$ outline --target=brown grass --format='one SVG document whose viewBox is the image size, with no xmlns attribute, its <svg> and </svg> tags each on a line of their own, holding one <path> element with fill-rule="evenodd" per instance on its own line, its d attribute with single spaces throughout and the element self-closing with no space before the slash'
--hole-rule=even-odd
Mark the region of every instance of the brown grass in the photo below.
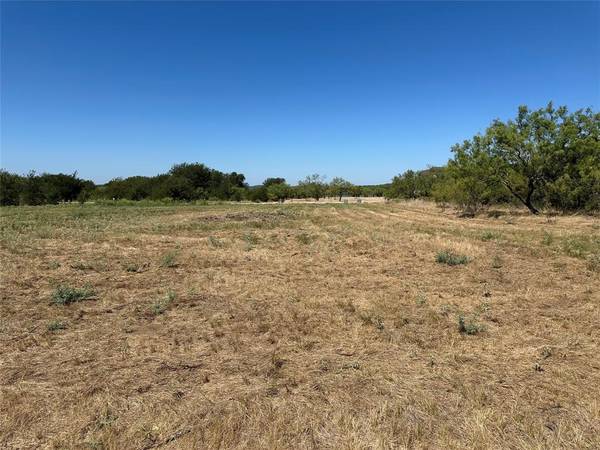
<svg viewBox="0 0 600 450">
<path fill-rule="evenodd" d="M 69 206 L 3 209 L 1 221 L 0 386 L 0 448 L 92 448 L 101 449 L 210 448 L 600 448 L 600 278 L 594 262 L 600 251 L 600 227 L 597 219 L 581 216 L 547 218 L 506 210 L 496 218 L 459 219 L 454 210 L 441 211 L 424 202 L 371 205 L 226 205 L 145 207 Z M 59 306 L 50 299 L 57 286 L 93 289 L 94 298 Z M 442 249 L 470 257 L 468 264 L 452 266 L 435 262 Z M 474 334 L 459 331 L 458 316 L 476 327 Z"/>
</svg>

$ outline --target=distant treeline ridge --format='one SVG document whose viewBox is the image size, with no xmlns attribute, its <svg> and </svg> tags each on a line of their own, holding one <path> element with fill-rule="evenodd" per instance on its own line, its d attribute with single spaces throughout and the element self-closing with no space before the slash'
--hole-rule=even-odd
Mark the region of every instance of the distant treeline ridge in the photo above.
<svg viewBox="0 0 600 450">
<path fill-rule="evenodd" d="M 453 156 L 445 166 L 418 171 L 409 170 L 393 178 L 390 184 L 359 187 L 337 176 L 329 182 L 321 175 L 310 175 L 293 187 L 283 178 L 268 178 L 260 186 L 248 186 L 244 175 L 236 172 L 224 173 L 199 163 L 185 163 L 174 165 L 169 172 L 151 177 L 141 176 L 114 179 L 103 185 L 96 185 L 91 181 L 78 178 L 76 174 L 36 174 L 32 172 L 23 176 L 0 170 L 0 205 L 36 205 L 75 201 L 83 202 L 96 199 L 159 200 L 166 199 L 184 201 L 204 200 L 255 201 L 282 201 L 289 198 L 313 198 L 353 196 L 384 196 L 388 198 L 427 198 L 443 203 L 452 203 L 473 212 L 485 206 L 510 203 L 523 205 L 536 215 L 541 207 L 566 211 L 600 212 L 600 114 L 587 109 L 569 113 L 566 107 L 556 108 L 550 103 L 547 107 L 533 111 L 524 106 L 520 107 L 516 119 L 503 122 L 496 119 L 483 133 L 452 147 Z"/>
</svg>

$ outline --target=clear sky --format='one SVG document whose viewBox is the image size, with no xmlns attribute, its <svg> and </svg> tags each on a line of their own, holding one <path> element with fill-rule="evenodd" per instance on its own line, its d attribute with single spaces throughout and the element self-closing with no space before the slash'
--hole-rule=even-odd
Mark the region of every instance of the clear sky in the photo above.
<svg viewBox="0 0 600 450">
<path fill-rule="evenodd" d="M 310 173 L 341 176 L 360 184 L 388 182 L 398 172 L 445 163 L 450 155 L 450 146 L 482 130 L 495 118 L 513 117 L 519 104 L 542 107 L 550 100 L 573 109 L 589 106 L 600 108 L 600 3 L 557 2 L 329 3 L 52 2 L 1 2 L 1 167 L 16 172 L 78 172 L 81 177 L 104 182 L 115 176 L 151 175 L 167 171 L 173 163 L 198 161 L 223 171 L 242 171 L 252 185 L 269 176 L 281 176 L 293 183 Z"/>
</svg>

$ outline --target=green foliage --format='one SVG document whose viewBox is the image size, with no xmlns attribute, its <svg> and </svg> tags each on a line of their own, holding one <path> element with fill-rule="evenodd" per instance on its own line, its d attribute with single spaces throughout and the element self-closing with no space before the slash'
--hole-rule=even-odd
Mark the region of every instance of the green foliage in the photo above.
<svg viewBox="0 0 600 450">
<path fill-rule="evenodd" d="M 173 291 L 168 291 L 165 296 L 161 298 L 156 300 L 151 306 L 151 312 L 155 315 L 160 315 L 167 311 L 168 308 L 171 304 L 176 298 L 176 293 Z"/>
<path fill-rule="evenodd" d="M 409 170 L 400 175 L 394 177 L 387 193 L 387 198 L 402 198 L 406 199 L 427 198 L 432 196 L 433 190 L 435 185 L 441 183 L 446 177 L 446 168 L 442 167 L 431 167 L 427 169 L 417 172 Z"/>
<path fill-rule="evenodd" d="M 223 173 L 199 163 L 181 163 L 173 166 L 169 172 L 152 177 L 136 176 L 123 179 L 117 177 L 96 190 L 93 195 L 95 198 L 138 200 L 147 199 L 160 200 L 166 198 L 185 201 L 214 199 L 239 201 L 244 198 L 245 190 L 244 175 L 235 172 L 229 173 Z"/>
<path fill-rule="evenodd" d="M 340 177 L 334 177 L 327 187 L 327 194 L 333 197 L 337 197 L 341 201 L 343 196 L 348 196 L 355 192 L 354 185 L 348 181 Z"/>
<path fill-rule="evenodd" d="M 474 213 L 481 208 L 496 204 L 516 203 L 526 206 L 532 213 L 537 214 L 540 207 L 548 207 L 566 211 L 584 210 L 589 212 L 600 211 L 600 114 L 589 109 L 568 113 L 566 107 L 555 108 L 551 103 L 546 107 L 535 111 L 521 105 L 515 119 L 505 121 L 495 120 L 483 133 L 452 147 L 453 157 L 446 167 L 417 172 L 409 171 L 394 177 L 387 195 L 392 198 L 432 198 L 441 203 L 455 203 L 469 213 Z"/>
<path fill-rule="evenodd" d="M 437 253 L 436 258 L 436 262 L 443 264 L 446 264 L 451 266 L 467 264 L 471 260 L 467 256 L 458 254 L 448 250 L 444 250 Z"/>
<path fill-rule="evenodd" d="M 174 268 L 178 266 L 179 265 L 177 260 L 178 252 L 176 251 L 169 251 L 161 257 L 160 262 L 160 267 L 165 268 Z"/>
<path fill-rule="evenodd" d="M 224 246 L 223 242 L 217 238 L 213 236 L 209 236 L 208 239 L 209 244 L 213 247 L 216 248 L 220 248 Z"/>
<path fill-rule="evenodd" d="M 143 272 L 148 265 L 148 263 L 143 263 L 136 261 L 130 261 L 126 263 L 125 263 L 123 267 L 124 267 L 125 271 L 131 273 L 139 273 Z"/>
<path fill-rule="evenodd" d="M 476 322 L 474 319 L 467 319 L 461 314 L 459 314 L 458 319 L 458 326 L 459 332 L 464 334 L 471 335 L 475 335 L 481 332 L 485 331 L 485 326 Z"/>
<path fill-rule="evenodd" d="M 30 205 L 53 204 L 78 200 L 84 191 L 88 192 L 94 188 L 94 184 L 90 181 L 82 180 L 78 178 L 76 172 L 70 175 L 66 174 L 45 174 L 38 175 L 33 171 L 25 176 L 16 175 L 0 169 L 0 206 L 19 205 Z"/>
<path fill-rule="evenodd" d="M 266 193 L 268 201 L 277 201 L 282 202 L 291 196 L 291 190 L 289 185 L 284 182 L 282 183 L 272 183 L 266 187 Z"/>
<path fill-rule="evenodd" d="M 47 330 L 51 332 L 54 332 L 66 329 L 67 328 L 66 323 L 63 322 L 58 320 L 54 320 L 50 322 L 49 322 L 47 326 Z"/>
<path fill-rule="evenodd" d="M 261 186 L 250 187 L 247 193 L 248 200 L 255 202 L 264 202 L 268 201 L 268 188 L 263 185 L 259 185 Z"/>
<path fill-rule="evenodd" d="M 296 186 L 290 186 L 280 177 L 267 178 L 261 186 L 247 187 L 244 175 L 235 172 L 224 173 L 199 163 L 184 163 L 175 165 L 166 173 L 150 177 L 140 176 L 116 178 L 101 186 L 78 178 L 76 174 L 28 174 L 24 177 L 0 169 L 0 205 L 32 205 L 76 201 L 83 203 L 89 200 L 100 201 L 200 201 L 217 200 L 283 201 L 288 198 L 313 198 L 317 201 L 326 195 L 334 196 L 340 199 L 344 196 L 385 196 L 389 198 L 431 198 L 440 203 L 455 203 L 470 214 L 495 204 L 523 204 L 533 213 L 538 213 L 541 207 L 565 211 L 600 212 L 600 114 L 587 109 L 569 113 L 566 107 L 556 108 L 551 104 L 535 111 L 521 105 L 515 118 L 506 121 L 494 120 L 484 132 L 452 147 L 453 156 L 445 167 L 433 167 L 420 171 L 409 170 L 394 177 L 390 185 L 356 186 L 337 176 L 327 185 L 323 176 L 316 174 L 308 176 Z"/>
<path fill-rule="evenodd" d="M 86 300 L 93 299 L 96 293 L 88 286 L 81 288 L 75 288 L 63 285 L 57 287 L 51 295 L 51 299 L 54 304 L 61 305 L 67 305 L 72 303 L 81 301 Z"/>
<path fill-rule="evenodd" d="M 285 178 L 275 177 L 264 179 L 263 186 L 268 187 L 274 185 L 286 184 L 286 182 Z"/>
<path fill-rule="evenodd" d="M 490 231 L 488 230 L 483 233 L 481 239 L 484 241 L 496 240 L 500 238 L 501 236 L 501 234 L 496 232 Z"/>
<path fill-rule="evenodd" d="M 540 206 L 548 205 L 563 210 L 575 210 L 580 209 L 597 210 L 600 202 L 600 115 L 588 109 L 569 114 L 566 107 L 555 108 L 551 103 L 545 108 L 533 111 L 524 106 L 520 106 L 516 119 L 503 122 L 496 119 L 483 135 L 479 135 L 453 147 L 454 157 L 448 165 L 456 190 L 454 195 L 459 203 L 475 206 L 508 201 L 507 196 L 524 205 L 533 213 L 537 215 Z"/>
<path fill-rule="evenodd" d="M 252 250 L 259 242 L 259 239 L 255 234 L 251 233 L 246 233 L 243 237 L 244 242 L 245 240 L 245 250 L 248 251 Z"/>
<path fill-rule="evenodd" d="M 313 240 L 313 238 L 310 234 L 306 233 L 300 233 L 300 234 L 296 236 L 297 241 L 302 244 L 306 245 L 310 244 Z"/>
<path fill-rule="evenodd" d="M 18 205 L 20 200 L 21 193 L 24 187 L 24 179 L 16 174 L 12 174 L 4 170 L 0 170 L 0 206 Z"/>
<path fill-rule="evenodd" d="M 542 240 L 542 244 L 546 246 L 548 246 L 552 245 L 554 238 L 552 234 L 546 231 L 544 231 Z"/>
<path fill-rule="evenodd" d="M 317 201 L 325 195 L 327 187 L 324 176 L 317 174 L 307 176 L 304 180 L 299 181 L 298 186 L 297 193 L 300 197 L 309 198 L 313 198 Z"/>
</svg>

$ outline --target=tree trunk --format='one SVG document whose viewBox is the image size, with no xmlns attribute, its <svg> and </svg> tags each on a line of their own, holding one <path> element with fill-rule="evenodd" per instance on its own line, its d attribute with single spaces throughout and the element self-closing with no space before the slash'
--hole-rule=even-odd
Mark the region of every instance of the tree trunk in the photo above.
<svg viewBox="0 0 600 450">
<path fill-rule="evenodd" d="M 539 210 L 534 206 L 531 200 L 532 195 L 535 189 L 534 183 L 530 179 L 528 182 L 528 190 L 527 195 L 525 199 L 514 190 L 507 181 L 502 180 L 503 183 L 513 195 L 527 207 L 531 213 L 535 215 L 539 214 Z"/>
<path fill-rule="evenodd" d="M 524 203 L 531 213 L 535 215 L 539 214 L 539 210 L 533 205 L 529 199 L 527 199 Z"/>
<path fill-rule="evenodd" d="M 524 203 L 531 213 L 536 215 L 539 214 L 539 210 L 535 208 L 531 201 L 531 198 L 533 193 L 535 189 L 535 185 L 531 179 L 529 179 L 528 184 L 528 189 L 527 196 Z"/>
</svg>

